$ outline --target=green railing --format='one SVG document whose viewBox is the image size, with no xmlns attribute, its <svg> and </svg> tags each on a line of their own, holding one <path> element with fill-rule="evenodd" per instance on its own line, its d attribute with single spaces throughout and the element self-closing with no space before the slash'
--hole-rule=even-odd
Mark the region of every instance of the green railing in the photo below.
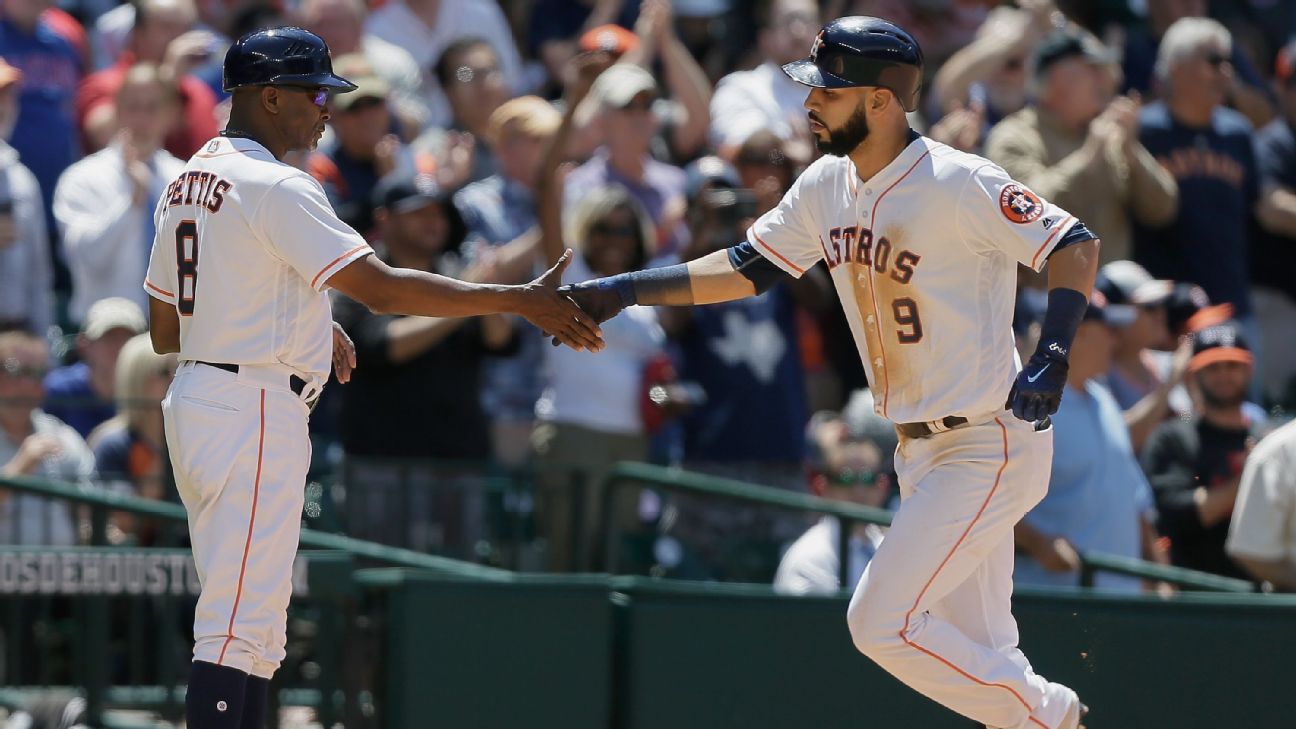
<svg viewBox="0 0 1296 729">
<path fill-rule="evenodd" d="M 605 480 L 602 493 L 600 523 L 604 541 L 605 572 L 617 573 L 616 525 L 611 517 L 614 500 L 620 490 L 643 488 L 700 495 L 748 504 L 758 504 L 786 510 L 819 513 L 837 517 L 844 525 L 839 531 L 839 554 L 847 554 L 852 525 L 859 523 L 885 526 L 890 524 L 892 513 L 887 511 L 754 484 L 641 463 L 621 463 L 614 468 Z M 1257 586 L 1247 581 L 1098 552 L 1082 553 L 1081 586 L 1092 587 L 1096 572 L 1110 572 L 1197 590 L 1223 592 L 1255 592 Z M 842 559 L 839 568 L 839 584 L 846 584 L 847 560 Z"/>
<path fill-rule="evenodd" d="M 175 699 L 184 671 L 174 669 L 174 654 L 189 647 L 174 645 L 188 630 L 176 617 L 197 595 L 185 584 L 160 594 L 128 594 L 75 582 L 84 579 L 103 582 L 97 566 L 88 578 L 85 565 L 100 565 L 120 557 L 179 560 L 192 565 L 190 550 L 107 546 L 109 514 L 128 513 L 139 519 L 181 525 L 188 520 L 181 505 L 117 494 L 94 488 L 27 477 L 0 478 L 0 488 L 81 505 L 89 511 L 91 547 L 0 546 L 0 578 L 0 627 L 6 634 L 5 666 L 13 673 L 21 669 L 37 682 L 25 690 L 6 675 L 0 705 L 12 707 L 37 691 L 59 691 L 46 678 L 51 676 L 72 677 L 84 693 L 91 724 L 104 727 L 106 707 L 141 703 L 175 716 L 183 701 Z M 314 641 L 317 689 L 289 687 L 271 698 L 291 702 L 311 701 L 325 727 L 343 715 L 356 716 L 355 693 L 341 685 L 349 674 L 344 662 L 357 600 L 352 574 L 356 566 L 398 567 L 458 579 L 501 582 L 512 573 L 499 569 L 303 528 L 299 558 L 308 559 L 312 634 L 326 639 Z M 160 685 L 111 686 L 111 671 L 133 678 L 142 675 L 137 667 L 147 664 Z M 59 649 L 22 640 L 33 630 L 33 621 L 41 621 L 35 631 L 42 636 L 54 635 L 71 643 Z M 34 591 L 20 582 L 29 562 L 43 572 Z M 341 690 L 347 698 L 339 711 L 333 700 Z M 45 578 L 51 560 L 54 577 Z"/>
</svg>

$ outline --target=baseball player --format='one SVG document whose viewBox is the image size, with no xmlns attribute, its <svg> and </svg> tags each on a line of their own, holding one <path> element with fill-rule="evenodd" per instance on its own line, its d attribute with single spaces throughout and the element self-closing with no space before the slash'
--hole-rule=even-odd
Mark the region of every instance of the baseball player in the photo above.
<svg viewBox="0 0 1296 729">
<path fill-rule="evenodd" d="M 804 105 L 822 157 L 800 176 L 778 206 L 757 220 L 742 243 L 685 264 L 594 280 L 566 289 L 598 321 L 629 305 L 689 305 L 731 300 L 764 291 L 783 274 L 799 276 L 822 259 L 827 264 L 871 381 L 877 413 L 895 422 L 899 438 L 895 461 L 903 499 L 891 528 L 856 589 L 848 611 L 848 625 L 856 647 L 905 683 L 951 709 L 988 726 L 1018 729 L 1076 729 L 1084 710 L 1074 690 L 1039 677 L 1017 647 L 1018 633 L 1010 608 L 1014 524 L 1046 493 L 1053 442 L 1046 416 L 1056 411 L 1066 379 L 1068 351 L 1095 279 L 1099 241 L 1075 217 L 1038 197 L 994 164 L 918 135 L 908 127 L 905 112 L 916 108 L 924 57 L 909 33 L 876 17 L 846 17 L 826 25 L 818 35 L 807 58 L 782 67 L 790 77 L 811 88 Z M 1049 304 L 1039 347 L 1023 369 L 1016 357 L 1011 328 L 1018 263 L 1040 270 L 1049 262 Z"/>
<path fill-rule="evenodd" d="M 514 312 L 573 347 L 596 350 L 603 346 L 598 326 L 555 288 L 571 252 L 543 277 L 523 286 L 476 285 L 414 270 L 389 268 L 378 260 L 361 236 L 338 220 L 319 185 L 309 175 L 281 161 L 287 152 L 314 148 L 324 130 L 329 94 L 355 90 L 355 85 L 333 74 L 327 46 L 317 35 L 294 27 L 247 34 L 231 47 L 224 60 L 224 88 L 234 94 L 228 127 L 202 147 L 165 191 L 155 209 L 156 234 L 144 286 L 150 297 L 152 344 L 159 353 L 178 352 L 182 363 L 163 404 L 166 435 L 179 492 L 187 509 L 192 546 L 202 587 L 194 621 L 195 645 L 186 708 L 189 729 L 253 729 L 263 727 L 268 683 L 284 656 L 286 615 L 310 450 L 307 428 L 308 413 L 332 366 L 343 383 L 356 363 L 350 341 L 332 324 L 326 288 L 332 287 L 376 311 L 442 317 Z"/>
</svg>

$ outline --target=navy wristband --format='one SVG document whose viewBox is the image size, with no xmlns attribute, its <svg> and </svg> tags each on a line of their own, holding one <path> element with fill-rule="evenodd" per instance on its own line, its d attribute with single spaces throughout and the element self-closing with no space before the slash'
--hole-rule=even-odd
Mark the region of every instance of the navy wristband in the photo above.
<svg viewBox="0 0 1296 729">
<path fill-rule="evenodd" d="M 619 274 L 614 276 L 598 279 L 594 282 L 599 290 L 611 290 L 617 294 L 623 308 L 637 304 L 637 299 L 631 274 Z"/>
<path fill-rule="evenodd" d="M 1073 289 L 1060 287 L 1051 289 L 1048 294 L 1048 305 L 1041 329 L 1040 338 L 1035 354 L 1056 359 L 1067 359 L 1075 334 L 1088 306 L 1088 301 L 1085 295 Z"/>
</svg>

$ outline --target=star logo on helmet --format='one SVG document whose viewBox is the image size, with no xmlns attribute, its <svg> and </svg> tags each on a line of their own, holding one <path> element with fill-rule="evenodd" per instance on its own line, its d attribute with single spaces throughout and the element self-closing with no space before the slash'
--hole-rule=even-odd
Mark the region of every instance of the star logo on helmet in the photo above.
<svg viewBox="0 0 1296 729">
<path fill-rule="evenodd" d="M 810 60 L 817 62 L 819 53 L 824 43 L 824 31 L 821 30 L 815 40 L 810 51 Z"/>
</svg>

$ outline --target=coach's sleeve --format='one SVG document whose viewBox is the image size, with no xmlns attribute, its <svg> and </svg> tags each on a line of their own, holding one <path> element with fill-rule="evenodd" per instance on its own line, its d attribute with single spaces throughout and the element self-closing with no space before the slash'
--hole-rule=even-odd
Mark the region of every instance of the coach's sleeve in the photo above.
<svg viewBox="0 0 1296 729">
<path fill-rule="evenodd" d="M 154 211 L 155 235 L 143 287 L 149 295 L 166 303 L 174 305 L 177 301 L 178 275 L 176 256 L 176 245 L 174 239 L 168 241 L 161 226 L 156 224 L 160 221 L 163 200 L 159 201 Z"/>
<path fill-rule="evenodd" d="M 267 193 L 255 214 L 254 228 L 263 232 L 265 243 L 273 252 L 290 265 L 317 291 L 324 290 L 330 277 L 353 261 L 372 253 L 372 248 L 356 231 L 338 218 L 319 183 L 304 173 L 290 176 L 273 186 Z"/>
<path fill-rule="evenodd" d="M 777 206 L 765 213 L 748 229 L 747 238 L 753 247 L 782 270 L 798 278 L 823 257 L 823 250 L 811 208 L 816 166 L 812 166 L 796 180 Z"/>
<path fill-rule="evenodd" d="M 981 252 L 1001 252 L 1037 271 L 1041 270 L 1051 251 L 1077 221 L 1076 217 L 1039 196 L 1024 185 L 1014 180 L 998 165 L 987 164 L 974 171 L 965 183 L 956 208 L 956 225 L 964 241 L 974 250 Z"/>
</svg>

